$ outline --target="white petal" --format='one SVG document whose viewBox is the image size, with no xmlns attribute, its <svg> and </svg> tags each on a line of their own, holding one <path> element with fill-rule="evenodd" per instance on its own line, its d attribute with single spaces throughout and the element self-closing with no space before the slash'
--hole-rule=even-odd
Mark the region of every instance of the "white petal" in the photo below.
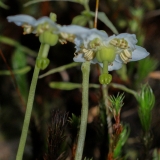
<svg viewBox="0 0 160 160">
<path fill-rule="evenodd" d="M 85 62 L 85 59 L 83 58 L 83 54 L 78 54 L 77 56 L 72 59 L 76 62 Z"/>
<path fill-rule="evenodd" d="M 83 40 L 79 38 L 75 38 L 74 42 L 76 46 L 74 47 L 76 48 L 80 48 L 80 46 L 81 46 L 83 41 L 81 41 Z"/>
<path fill-rule="evenodd" d="M 137 42 L 136 35 L 134 34 L 122 33 L 118 35 L 117 34 L 116 38 L 124 38 L 128 43 L 129 47 L 133 50 L 135 49 L 135 45 Z"/>
<path fill-rule="evenodd" d="M 106 46 L 108 46 L 109 42 L 117 36 L 113 35 L 109 37 L 103 42 Z"/>
<path fill-rule="evenodd" d="M 136 35 L 134 34 L 122 33 L 118 35 L 115 37 L 120 38 L 125 38 L 129 39 L 132 43 L 136 44 L 137 42 Z"/>
<path fill-rule="evenodd" d="M 34 25 L 36 21 L 36 19 L 28 15 L 26 15 L 20 14 L 22 15 L 8 16 L 7 19 L 9 22 L 13 22 L 17 25 L 20 26 L 24 24 L 25 23 L 29 24 L 33 26 L 34 26 Z"/>
<path fill-rule="evenodd" d="M 64 26 L 60 27 L 59 32 L 63 32 L 71 34 L 80 35 L 88 32 L 90 30 L 87 28 L 75 25 L 67 25 L 69 26 Z"/>
<path fill-rule="evenodd" d="M 135 49 L 132 53 L 132 59 L 129 61 L 137 61 L 142 59 L 148 56 L 149 54 L 149 52 L 145 51 L 147 50 L 142 47 L 136 45 L 135 48 L 136 46 L 136 51 Z"/>
<path fill-rule="evenodd" d="M 120 69 L 122 67 L 122 63 L 120 63 L 116 61 L 114 61 L 111 66 L 110 64 L 108 67 L 108 71 L 111 71 Z M 99 64 L 103 69 L 103 63 L 99 63 Z"/>
<path fill-rule="evenodd" d="M 108 34 L 104 31 L 102 30 L 98 30 L 95 28 L 90 30 L 90 35 L 94 34 L 99 36 L 103 38 L 108 38 Z"/>
<path fill-rule="evenodd" d="M 114 60 L 113 65 L 109 65 L 108 67 L 108 71 L 117 70 L 121 68 L 122 67 L 122 63 L 120 63 L 116 61 L 115 62 Z"/>
<path fill-rule="evenodd" d="M 115 60 L 116 61 L 120 63 L 123 63 L 122 59 L 120 58 L 119 54 L 117 54 Z"/>
<path fill-rule="evenodd" d="M 57 28 L 58 28 L 56 23 L 52 21 L 49 17 L 44 16 L 44 17 L 39 18 L 35 23 L 35 27 L 36 26 L 40 24 L 42 24 L 46 22 L 50 24 L 52 27 Z"/>
<path fill-rule="evenodd" d="M 82 53 L 80 53 L 72 59 L 76 62 L 85 62 L 86 60 L 84 58 L 84 54 Z M 94 59 L 90 61 L 92 64 L 99 63 L 95 57 Z M 78 51 L 77 49 L 76 51 Z"/>
<path fill-rule="evenodd" d="M 81 34 L 80 37 L 84 40 L 84 44 L 86 44 L 86 47 L 88 43 L 96 38 L 101 39 L 99 40 L 103 43 L 106 39 L 107 41 L 108 36 L 106 32 L 97 30 L 98 29 L 91 29 L 91 30 L 84 34 Z"/>
</svg>

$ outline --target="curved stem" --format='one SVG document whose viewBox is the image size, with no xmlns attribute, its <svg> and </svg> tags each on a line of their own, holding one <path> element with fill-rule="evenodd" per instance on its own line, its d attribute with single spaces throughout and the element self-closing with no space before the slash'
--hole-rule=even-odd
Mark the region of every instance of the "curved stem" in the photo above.
<svg viewBox="0 0 160 160">
<path fill-rule="evenodd" d="M 20 141 L 17 154 L 16 156 L 16 160 L 22 160 L 23 155 L 26 141 L 27 137 L 28 130 L 30 121 L 31 115 L 33 104 L 37 82 L 40 69 L 35 65 L 35 67 L 32 79 L 30 88 L 29 93 L 27 104 L 27 105 L 24 121 L 22 131 L 20 139 Z M 49 50 L 43 49 L 45 48 L 45 44 L 41 44 L 40 49 L 38 55 L 39 56 L 47 55 L 49 54 L 45 52 Z"/>
<path fill-rule="evenodd" d="M 81 160 L 82 158 L 83 151 L 85 138 L 86 134 L 87 125 L 88 111 L 88 96 L 89 80 L 90 66 L 90 62 L 88 61 L 84 62 L 83 62 L 81 70 L 82 70 L 83 79 L 82 86 L 82 104 L 81 117 L 81 121 L 79 134 L 77 147 L 76 151 L 75 160 Z"/>
<path fill-rule="evenodd" d="M 112 87 L 120 89 L 124 91 L 133 95 L 134 95 L 135 98 L 137 98 L 137 92 L 131 89 L 130 89 L 123 85 L 114 83 L 110 83 L 109 86 L 113 86 Z"/>
<path fill-rule="evenodd" d="M 90 8 L 87 1 L 87 3 L 86 3 L 85 1 L 84 6 L 85 10 L 89 12 L 90 12 Z M 89 27 L 92 28 L 93 28 L 93 22 L 90 18 L 89 23 Z"/>
<path fill-rule="evenodd" d="M 72 63 L 58 67 L 50 70 L 43 74 L 39 76 L 39 79 L 49 75 L 51 74 L 55 74 L 54 73 L 63 71 L 69 68 L 70 68 L 80 65 L 80 63 L 74 62 L 72 62 Z M 1 70 L 0 72 L 1 74 Z"/>
</svg>

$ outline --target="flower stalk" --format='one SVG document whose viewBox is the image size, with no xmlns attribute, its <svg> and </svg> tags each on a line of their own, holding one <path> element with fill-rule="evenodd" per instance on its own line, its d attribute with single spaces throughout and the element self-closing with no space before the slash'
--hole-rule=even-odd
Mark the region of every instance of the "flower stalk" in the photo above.
<svg viewBox="0 0 160 160">
<path fill-rule="evenodd" d="M 90 65 L 90 61 L 87 61 L 82 63 L 82 69 L 81 67 L 83 79 L 82 84 L 82 102 L 81 119 L 80 128 L 78 140 L 77 147 L 76 151 L 75 160 L 82 160 L 82 156 L 83 152 L 84 144 L 86 133 L 87 126 L 88 110 L 88 95 L 89 81 Z"/>
<path fill-rule="evenodd" d="M 35 93 L 38 77 L 40 70 L 40 69 L 36 64 L 34 70 L 34 71 L 32 79 L 30 88 L 29 93 L 27 104 L 27 105 L 24 121 L 22 131 L 19 144 L 17 153 L 16 158 L 16 160 L 22 160 L 25 146 L 27 137 L 28 130 L 31 117 L 32 107 L 33 109 L 33 104 Z M 41 44 L 38 55 L 38 57 L 42 56 L 41 57 L 47 56 L 48 54 L 49 49 L 48 44 Z"/>
</svg>

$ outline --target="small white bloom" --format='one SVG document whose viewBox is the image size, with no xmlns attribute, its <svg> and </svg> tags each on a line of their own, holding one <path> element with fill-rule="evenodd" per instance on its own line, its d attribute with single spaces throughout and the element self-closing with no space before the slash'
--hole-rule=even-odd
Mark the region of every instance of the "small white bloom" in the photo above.
<svg viewBox="0 0 160 160">
<path fill-rule="evenodd" d="M 95 54 L 94 54 L 91 55 L 91 49 L 94 53 L 95 52 L 102 46 L 109 47 L 109 46 L 113 46 L 115 49 L 116 55 L 115 59 L 112 63 L 108 65 L 108 71 L 117 70 L 121 68 L 123 63 L 125 63 L 125 64 L 131 61 L 136 61 L 144 58 L 148 56 L 149 54 L 145 49 L 141 47 L 136 45 L 137 41 L 136 36 L 133 34 L 123 33 L 116 36 L 117 35 L 115 35 L 108 37 L 108 36 L 105 32 L 99 31 L 96 29 L 91 29 L 90 31 L 86 32 L 83 34 L 79 35 L 79 37 L 75 38 L 76 52 L 75 56 L 73 60 L 77 62 L 83 62 L 87 60 L 85 54 L 90 55 L 94 57 L 90 60 L 92 64 L 99 63 L 100 66 L 103 67 L 103 63 L 99 62 L 96 58 Z M 88 53 L 83 52 L 83 46 L 87 51 L 88 49 Z M 95 41 L 96 39 L 97 41 L 97 42 Z M 78 30 L 77 33 L 78 35 Z"/>
<path fill-rule="evenodd" d="M 108 44 L 110 44 L 116 47 L 116 50 L 117 54 L 115 60 L 116 61 L 120 63 L 126 63 L 132 61 L 137 61 L 142 59 L 148 56 L 150 54 L 146 51 L 147 50 L 141 47 L 136 45 L 137 41 L 136 36 L 133 34 L 121 33 L 123 34 L 120 34 L 116 36 L 115 35 L 110 37 L 106 42 L 106 46 Z M 112 44 L 112 42 L 113 40 L 117 40 L 117 44 Z M 126 45 L 124 45 L 122 44 L 126 43 Z"/>
<path fill-rule="evenodd" d="M 12 16 L 8 16 L 7 18 L 8 22 L 14 22 L 16 25 L 21 26 L 24 28 L 24 32 L 27 32 L 23 34 L 34 33 L 35 33 L 39 32 L 35 30 L 39 27 L 38 26 L 42 24 L 43 25 L 44 23 L 44 26 L 42 26 L 41 30 L 43 33 L 43 30 L 48 30 L 46 29 L 51 28 L 55 30 L 58 30 L 59 26 L 48 17 L 44 17 L 40 18 L 37 20 L 31 16 L 22 14 L 18 15 Z"/>
</svg>

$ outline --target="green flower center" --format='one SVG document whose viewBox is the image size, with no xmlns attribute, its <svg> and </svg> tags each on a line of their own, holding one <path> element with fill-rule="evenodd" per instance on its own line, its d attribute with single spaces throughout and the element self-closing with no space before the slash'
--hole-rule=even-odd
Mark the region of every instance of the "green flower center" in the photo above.
<svg viewBox="0 0 160 160">
<path fill-rule="evenodd" d="M 116 55 L 116 51 L 115 47 L 111 46 L 106 47 L 104 46 L 103 46 L 99 48 L 96 53 L 96 57 L 99 62 L 108 61 L 110 63 L 112 63 L 115 59 Z"/>
<path fill-rule="evenodd" d="M 101 42 L 102 41 L 98 38 L 93 39 L 92 41 L 90 41 L 88 45 L 89 45 L 89 48 L 94 48 L 98 46 L 100 46 Z"/>
<path fill-rule="evenodd" d="M 48 45 L 53 46 L 57 44 L 58 40 L 58 35 L 54 34 L 49 31 L 44 31 L 41 35 L 40 33 L 39 40 L 40 42 L 46 44 L 50 44 Z"/>
</svg>

